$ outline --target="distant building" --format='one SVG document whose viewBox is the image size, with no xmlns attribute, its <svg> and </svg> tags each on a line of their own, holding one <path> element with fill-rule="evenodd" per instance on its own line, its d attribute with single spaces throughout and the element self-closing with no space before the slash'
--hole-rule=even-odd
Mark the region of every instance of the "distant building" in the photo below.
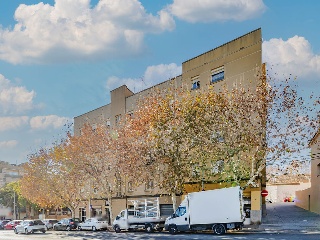
<svg viewBox="0 0 320 240">
<path fill-rule="evenodd" d="M 309 143 L 309 147 L 311 148 L 311 187 L 305 190 L 296 192 L 296 205 L 307 210 L 320 214 L 320 187 L 319 189 L 320 183 L 320 127 Z"/>
<path fill-rule="evenodd" d="M 22 176 L 23 175 L 22 170 L 22 165 L 9 164 L 9 163 L 1 161 L 0 164 L 0 188 L 4 186 L 8 183 L 13 182 L 19 180 Z"/>
<path fill-rule="evenodd" d="M 251 90 L 255 90 L 259 83 L 259 78 L 256 74 L 261 74 L 262 68 L 262 39 L 261 28 L 253 31 L 202 54 L 194 57 L 182 63 L 182 74 L 150 88 L 137 93 L 132 92 L 127 86 L 122 86 L 111 91 L 111 102 L 101 107 L 83 114 L 74 118 L 74 135 L 78 137 L 81 133 L 81 129 L 85 124 L 89 124 L 93 127 L 103 124 L 108 127 L 115 127 L 125 115 L 129 115 L 133 113 L 137 105 L 137 101 L 147 95 L 154 89 L 166 89 L 172 86 L 176 88 L 183 87 L 194 90 L 201 89 L 207 89 L 211 85 L 216 92 L 225 85 L 230 89 L 240 86 Z M 171 214 L 173 212 L 172 205 L 172 200 L 169 193 L 163 193 L 153 187 L 153 182 L 150 182 L 136 189 L 132 189 L 129 182 L 123 181 L 122 185 L 112 199 L 103 200 L 95 199 L 90 202 L 84 202 L 79 209 L 77 217 L 83 220 L 89 216 L 88 212 L 103 214 L 111 214 L 112 219 L 123 209 L 129 207 L 129 200 L 132 199 L 150 197 L 160 197 L 160 211 Z M 265 183 L 262 179 L 259 187 L 249 189 L 245 192 L 246 204 L 251 208 L 251 223 L 260 223 L 262 215 L 262 206 L 261 189 L 265 187 Z M 187 191 L 200 191 L 199 186 L 192 185 Z M 218 188 L 220 185 L 208 184 L 203 189 Z M 178 196 L 178 201 L 182 200 L 182 196 Z M 111 209 L 110 205 L 112 205 L 112 214 Z"/>
<path fill-rule="evenodd" d="M 287 183 L 267 184 L 266 188 L 268 192 L 268 196 L 266 197 L 266 201 L 274 203 L 275 202 L 283 202 L 286 200 L 284 199 L 289 199 L 292 201 L 296 201 L 296 191 L 299 191 L 304 190 L 310 188 L 311 184 L 310 182 L 297 182 L 293 183 Z"/>
</svg>

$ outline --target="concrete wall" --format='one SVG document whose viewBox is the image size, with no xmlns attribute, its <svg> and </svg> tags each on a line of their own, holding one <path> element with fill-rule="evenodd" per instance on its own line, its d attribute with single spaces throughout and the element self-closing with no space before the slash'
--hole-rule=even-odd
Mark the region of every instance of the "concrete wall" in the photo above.
<svg viewBox="0 0 320 240">
<path fill-rule="evenodd" d="M 311 187 L 303 191 L 297 191 L 296 194 L 297 198 L 296 205 L 307 210 L 320 214 L 320 129 L 318 129 L 318 130 L 311 140 L 309 144 L 309 146 L 311 149 Z"/>
<path fill-rule="evenodd" d="M 304 190 L 298 191 L 296 191 L 295 200 L 295 205 L 299 207 L 310 211 L 310 199 L 311 189 L 309 188 Z"/>
</svg>

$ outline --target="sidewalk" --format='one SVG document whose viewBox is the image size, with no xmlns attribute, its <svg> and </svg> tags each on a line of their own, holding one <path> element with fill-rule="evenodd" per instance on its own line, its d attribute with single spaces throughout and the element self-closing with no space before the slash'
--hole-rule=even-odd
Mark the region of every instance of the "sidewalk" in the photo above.
<svg viewBox="0 0 320 240">
<path fill-rule="evenodd" d="M 246 231 L 268 231 L 277 232 L 290 231 L 309 232 L 320 231 L 320 215 L 307 211 L 298 207 L 294 203 L 286 202 L 281 202 L 277 203 L 267 203 L 267 215 L 262 218 L 262 225 L 253 226 L 251 225 L 246 227 Z"/>
</svg>

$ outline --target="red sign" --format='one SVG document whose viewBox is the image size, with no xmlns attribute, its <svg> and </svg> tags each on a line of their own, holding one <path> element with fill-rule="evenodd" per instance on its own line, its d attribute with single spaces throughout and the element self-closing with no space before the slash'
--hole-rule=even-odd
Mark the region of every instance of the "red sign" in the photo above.
<svg viewBox="0 0 320 240">
<path fill-rule="evenodd" d="M 264 197 L 268 196 L 268 191 L 266 190 L 262 190 L 261 192 L 261 196 Z"/>
</svg>

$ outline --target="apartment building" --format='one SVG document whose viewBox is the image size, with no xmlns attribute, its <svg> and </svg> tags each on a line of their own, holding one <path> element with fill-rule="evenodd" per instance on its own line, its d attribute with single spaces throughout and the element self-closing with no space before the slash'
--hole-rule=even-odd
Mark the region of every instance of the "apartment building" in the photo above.
<svg viewBox="0 0 320 240">
<path fill-rule="evenodd" d="M 0 162 L 0 188 L 4 186 L 8 183 L 18 181 L 22 176 L 22 165 L 8 164 L 10 163 L 4 162 Z"/>
<path fill-rule="evenodd" d="M 212 86 L 214 90 L 218 91 L 224 86 L 230 89 L 240 86 L 254 90 L 259 83 L 259 79 L 256 75 L 261 74 L 262 64 L 262 40 L 261 29 L 257 29 L 242 36 L 186 61 L 182 63 L 182 74 L 152 87 L 137 93 L 132 92 L 127 86 L 121 86 L 115 89 L 110 92 L 111 98 L 110 103 L 88 112 L 74 118 L 74 133 L 76 136 L 81 134 L 81 129 L 84 124 L 89 124 L 94 127 L 102 124 L 110 127 L 114 126 L 127 114 L 133 113 L 137 105 L 137 101 L 147 95 L 155 89 L 167 89 L 173 86 L 176 88 L 184 87 L 195 90 L 200 89 L 205 90 Z M 97 199 L 84 202 L 78 211 L 79 217 L 83 219 L 93 212 L 97 213 L 110 215 L 112 220 L 121 210 L 130 205 L 130 199 L 145 198 L 154 198 L 159 197 L 160 205 L 160 209 L 163 213 L 170 214 L 173 212 L 172 207 L 173 202 L 169 194 L 153 187 L 151 182 L 132 190 L 128 183 L 125 182 L 122 187 L 121 194 L 115 195 L 112 199 L 102 200 Z M 261 189 L 265 187 L 265 180 L 261 181 L 259 186 L 255 188 L 249 188 L 245 191 L 246 203 L 251 210 L 251 223 L 260 223 L 261 221 L 263 203 L 261 196 Z M 191 184 L 187 186 L 186 192 L 197 191 L 201 190 L 199 185 Z M 204 184 L 203 189 L 212 189 L 221 187 L 221 184 Z M 178 204 L 183 198 L 183 196 L 178 196 L 177 200 Z M 112 213 L 110 206 L 112 204 Z"/>
</svg>

